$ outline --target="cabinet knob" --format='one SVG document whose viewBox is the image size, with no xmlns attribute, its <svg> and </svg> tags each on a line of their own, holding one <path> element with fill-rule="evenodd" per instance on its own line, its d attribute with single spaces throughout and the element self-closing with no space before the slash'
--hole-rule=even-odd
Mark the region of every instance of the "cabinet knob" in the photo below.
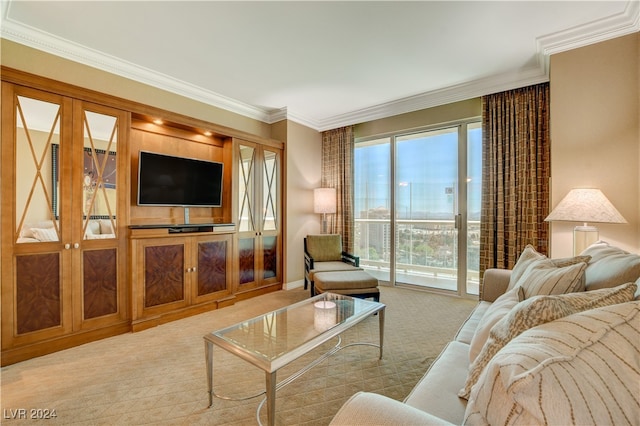
<svg viewBox="0 0 640 426">
<path fill-rule="evenodd" d="M 67 242 L 64 246 L 65 249 L 69 250 L 71 247 L 72 246 L 68 243 Z"/>
<path fill-rule="evenodd" d="M 76 242 L 77 243 L 74 243 L 73 247 L 76 249 L 80 247 L 80 244 Z"/>
<path fill-rule="evenodd" d="M 193 267 L 192 270 L 192 272 L 196 272 L 196 267 Z"/>
</svg>

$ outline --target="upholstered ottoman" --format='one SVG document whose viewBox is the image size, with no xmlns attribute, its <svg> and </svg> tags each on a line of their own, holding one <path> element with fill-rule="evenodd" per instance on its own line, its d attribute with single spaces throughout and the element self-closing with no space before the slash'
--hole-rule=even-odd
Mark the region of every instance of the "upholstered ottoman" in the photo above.
<svg viewBox="0 0 640 426">
<path fill-rule="evenodd" d="M 314 290 L 315 294 L 319 294 L 324 292 L 328 292 L 362 298 L 372 298 L 376 301 L 379 301 L 379 297 L 378 280 L 363 270 L 351 270 L 349 271 L 339 271 L 317 272 L 314 276 L 315 285 Z"/>
</svg>

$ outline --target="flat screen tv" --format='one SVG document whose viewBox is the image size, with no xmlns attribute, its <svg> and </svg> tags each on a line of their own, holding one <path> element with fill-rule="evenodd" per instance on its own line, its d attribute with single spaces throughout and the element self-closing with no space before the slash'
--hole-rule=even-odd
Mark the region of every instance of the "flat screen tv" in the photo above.
<svg viewBox="0 0 640 426">
<path fill-rule="evenodd" d="M 137 204 L 141 206 L 174 206 L 197 207 L 221 207 L 222 201 L 223 164 L 219 162 L 173 156 L 144 151 L 140 151 L 139 156 Z"/>
</svg>

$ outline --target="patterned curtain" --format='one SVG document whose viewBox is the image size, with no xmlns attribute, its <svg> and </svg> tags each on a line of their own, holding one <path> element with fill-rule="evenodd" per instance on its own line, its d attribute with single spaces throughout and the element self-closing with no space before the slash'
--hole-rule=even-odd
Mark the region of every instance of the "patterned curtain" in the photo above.
<svg viewBox="0 0 640 426">
<path fill-rule="evenodd" d="M 482 97 L 483 111 L 483 175 L 480 247 L 480 274 L 489 268 L 512 268 L 526 245 L 531 243 L 540 253 L 548 254 L 548 223 L 543 221 L 549 212 L 550 146 L 549 117 L 549 84 L 545 83 Z"/>
<path fill-rule="evenodd" d="M 327 216 L 327 233 L 342 234 L 343 250 L 353 253 L 354 207 L 354 195 L 353 191 L 354 171 L 353 159 L 354 155 L 354 136 L 352 126 L 322 132 L 322 187 L 336 188 L 337 204 L 337 214 Z"/>
</svg>

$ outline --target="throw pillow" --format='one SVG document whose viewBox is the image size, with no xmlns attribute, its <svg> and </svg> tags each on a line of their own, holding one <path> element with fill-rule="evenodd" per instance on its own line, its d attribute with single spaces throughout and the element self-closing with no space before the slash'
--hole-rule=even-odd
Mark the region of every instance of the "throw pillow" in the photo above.
<svg viewBox="0 0 640 426">
<path fill-rule="evenodd" d="M 584 274 L 587 264 L 582 262 L 559 268 L 550 260 L 545 258 L 535 261 L 530 264 L 515 285 L 523 287 L 525 299 L 538 295 L 554 295 L 567 293 L 584 290 Z"/>
<path fill-rule="evenodd" d="M 464 387 L 458 395 L 467 400 L 472 388 L 477 382 L 486 365 L 491 361 L 495 354 L 513 339 L 524 331 L 536 326 L 579 312 L 604 306 L 632 301 L 637 287 L 635 283 L 628 283 L 614 288 L 597 290 L 586 292 L 558 295 L 538 296 L 528 299 L 518 304 L 490 330 L 489 337 L 486 343 L 474 361 L 470 366 L 468 376 Z"/>
<path fill-rule="evenodd" d="M 31 231 L 35 238 L 41 241 L 59 241 L 57 231 L 53 228 L 31 228 Z"/>
<path fill-rule="evenodd" d="M 492 359 L 480 378 L 479 385 L 473 388 L 465 413 L 465 424 L 635 424 L 640 418 L 640 407 L 638 397 L 638 385 L 640 381 L 640 358 L 638 354 L 640 338 L 640 302 L 636 301 L 585 311 L 530 329 L 511 342 Z"/>
<path fill-rule="evenodd" d="M 588 267 L 585 272 L 585 286 L 587 290 L 612 287 L 627 282 L 634 281 L 640 277 L 640 255 L 633 254 L 611 245 L 603 241 L 600 241 L 588 247 L 582 254 L 591 256 L 591 260 Z"/>
<path fill-rule="evenodd" d="M 107 219 L 103 219 L 99 221 L 100 227 L 100 234 L 114 234 L 114 232 L 111 220 Z"/>
<path fill-rule="evenodd" d="M 522 276 L 528 267 L 533 263 L 547 258 L 546 256 L 536 251 L 536 249 L 530 244 L 526 246 L 512 270 L 509 283 L 508 290 L 516 287 L 517 282 Z M 588 263 L 591 258 L 589 255 L 581 255 L 579 256 L 565 258 L 551 259 L 551 262 L 557 267 L 564 267 L 573 265 L 582 262 Z"/>
<path fill-rule="evenodd" d="M 532 245 L 527 245 L 522 252 L 512 270 L 509 283 L 508 290 L 516 287 L 516 283 L 521 277 L 524 273 L 527 268 L 534 262 L 542 259 L 546 259 L 546 256 L 536 251 Z"/>
<path fill-rule="evenodd" d="M 475 360 L 488 338 L 490 329 L 501 319 L 507 314 L 520 302 L 525 298 L 521 287 L 515 287 L 502 295 L 489 306 L 479 322 L 470 343 L 469 356 L 470 364 Z"/>
</svg>

